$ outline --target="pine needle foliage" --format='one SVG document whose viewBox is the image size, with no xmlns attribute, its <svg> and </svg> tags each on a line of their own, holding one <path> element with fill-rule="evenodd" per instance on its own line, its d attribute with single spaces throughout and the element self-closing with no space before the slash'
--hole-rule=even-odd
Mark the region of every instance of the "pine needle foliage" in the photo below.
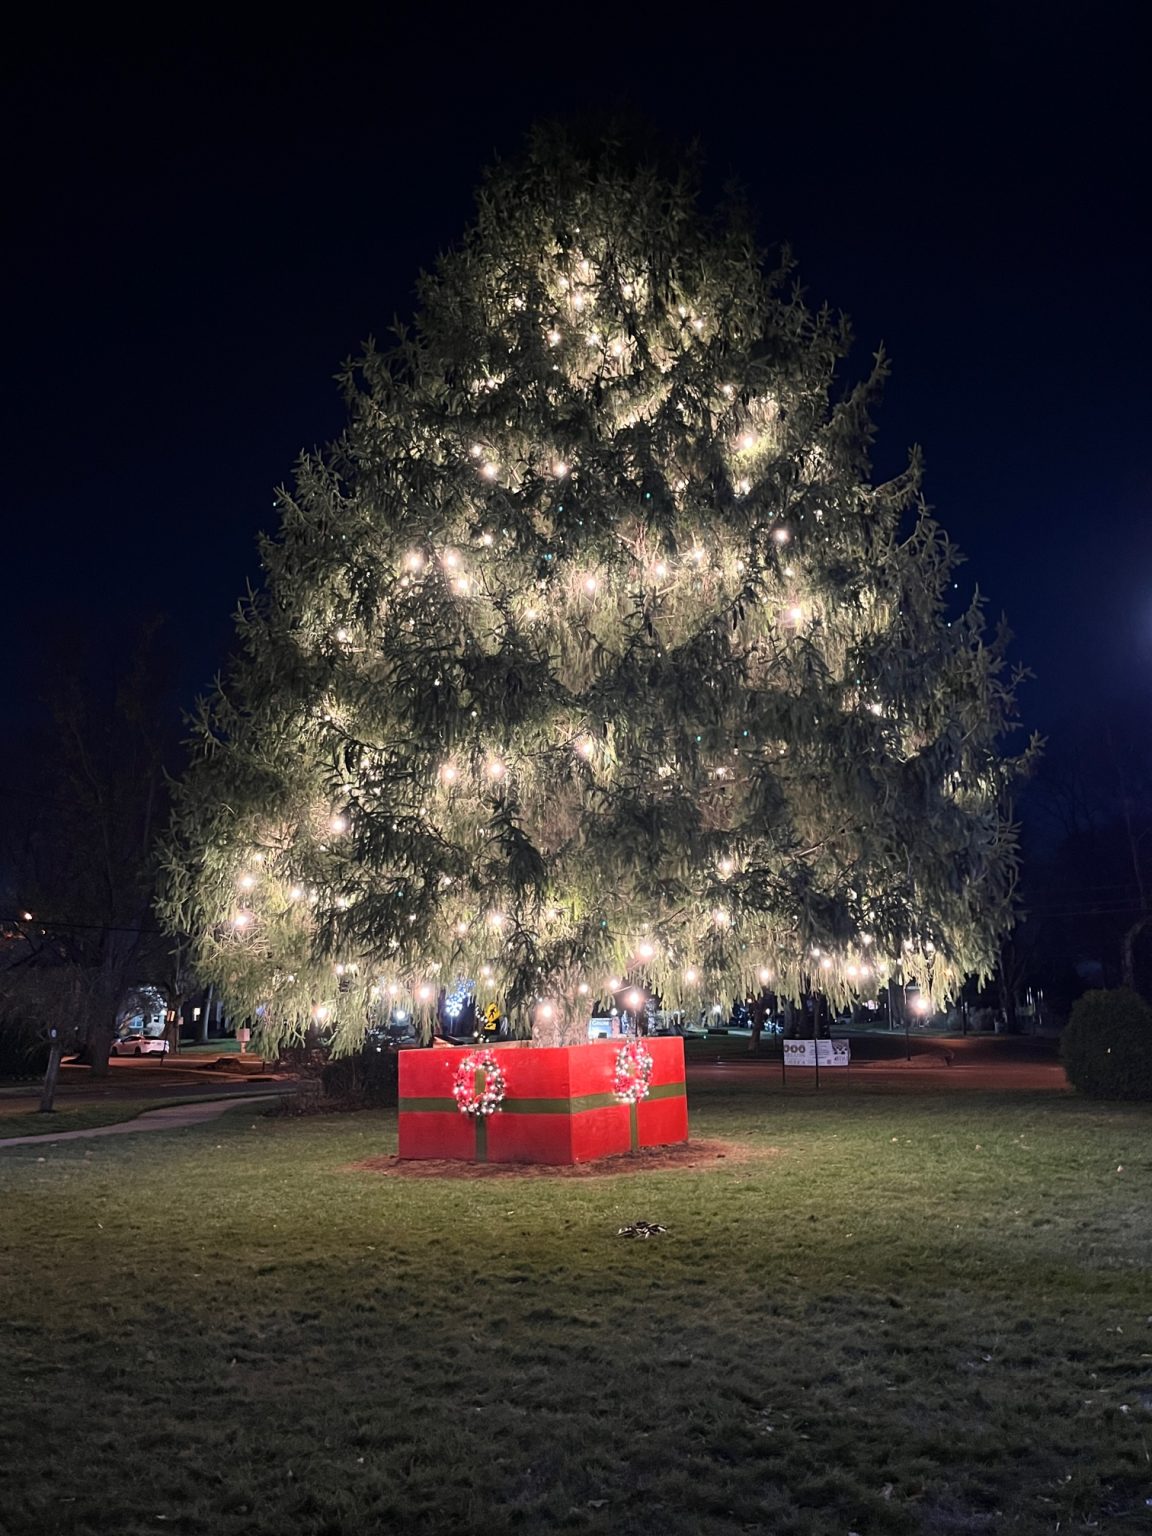
<svg viewBox="0 0 1152 1536">
<path fill-rule="evenodd" d="M 1007 790 L 1025 760 L 1001 749 L 1015 709 L 1003 630 L 987 640 L 979 601 L 948 622 L 956 552 L 921 500 L 918 460 L 887 484 L 869 479 L 870 416 L 887 364 L 845 393 L 837 383 L 850 338 L 841 318 L 806 307 L 785 266 L 769 266 L 740 215 L 704 216 L 691 174 L 668 175 L 609 145 L 589 154 L 553 130 L 536 133 L 523 160 L 487 175 L 472 232 L 422 283 L 419 316 L 388 351 L 372 346 L 343 374 L 349 425 L 329 452 L 305 457 L 279 499 L 280 531 L 263 543 L 264 586 L 242 606 L 238 658 L 196 720 L 195 760 L 179 791 L 167 856 L 166 918 L 197 937 L 199 970 L 277 1043 L 322 1020 L 340 1049 L 354 1049 L 376 1009 L 403 998 L 427 1021 L 438 989 L 467 978 L 543 1040 L 582 1039 L 589 1003 L 613 978 L 644 980 L 671 1006 L 691 1008 L 765 984 L 794 999 L 815 988 L 838 1002 L 879 985 L 898 962 L 936 999 L 993 965 L 999 936 L 1010 922 L 1017 853 Z"/>
</svg>

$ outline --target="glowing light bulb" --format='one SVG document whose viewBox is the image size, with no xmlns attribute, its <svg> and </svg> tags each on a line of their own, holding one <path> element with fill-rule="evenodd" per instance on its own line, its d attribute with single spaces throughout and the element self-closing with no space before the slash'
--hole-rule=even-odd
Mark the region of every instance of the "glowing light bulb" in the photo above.
<svg viewBox="0 0 1152 1536">
<path fill-rule="evenodd" d="M 251 922 L 251 918 L 250 914 L 244 911 L 235 913 L 232 919 L 232 926 L 237 929 L 242 929 L 248 926 Z"/>
<path fill-rule="evenodd" d="M 422 984 L 418 990 L 417 995 L 420 1001 L 425 1002 L 430 1001 L 433 995 L 433 990 L 431 986 L 427 984 Z"/>
<path fill-rule="evenodd" d="M 497 465 L 491 462 L 486 462 L 481 470 L 484 477 L 490 480 L 494 480 L 499 473 Z"/>
<path fill-rule="evenodd" d="M 22 913 L 22 919 L 25 921 L 33 921 L 33 914 L 27 910 Z"/>
<path fill-rule="evenodd" d="M 737 488 L 739 494 L 743 495 L 747 495 L 751 488 L 751 481 L 747 478 L 743 478 L 738 481 Z"/>
<path fill-rule="evenodd" d="M 577 752 L 586 759 L 590 759 L 593 755 L 595 750 L 595 744 L 592 738 L 588 736 L 583 736 L 578 741 L 576 747 Z"/>
<path fill-rule="evenodd" d="M 662 562 L 658 562 L 654 568 L 654 573 L 658 579 L 665 579 L 669 571 L 667 565 Z"/>
<path fill-rule="evenodd" d="M 468 577 L 464 576 L 460 576 L 454 580 L 453 586 L 458 595 L 467 595 L 470 590 L 470 583 Z"/>
<path fill-rule="evenodd" d="M 581 982 L 577 988 L 578 995 L 587 996 L 589 992 L 589 987 L 587 983 Z"/>
<path fill-rule="evenodd" d="M 684 979 L 686 983 L 690 985 L 695 984 L 698 979 L 698 971 L 694 968 L 690 967 L 684 970 Z"/>
<path fill-rule="evenodd" d="M 619 358 L 623 353 L 624 348 L 622 343 L 618 341 L 614 341 L 611 345 L 611 352 L 613 356 Z"/>
<path fill-rule="evenodd" d="M 772 979 L 773 973 L 769 968 L 761 967 L 758 972 L 758 978 L 761 984 L 768 984 Z"/>
<path fill-rule="evenodd" d="M 590 595 L 594 595 L 598 587 L 597 579 L 593 576 L 589 575 L 583 579 L 583 585 L 585 592 Z"/>
<path fill-rule="evenodd" d="M 788 615 L 790 620 L 795 623 L 801 622 L 804 616 L 802 607 L 794 606 L 788 610 Z"/>
<path fill-rule="evenodd" d="M 483 547 L 491 547 L 494 541 L 492 533 L 486 531 L 480 535 L 480 542 Z"/>
<path fill-rule="evenodd" d="M 790 538 L 790 532 L 785 528 L 781 527 L 774 530 L 772 537 L 775 542 L 780 545 L 786 544 Z"/>
<path fill-rule="evenodd" d="M 637 953 L 640 958 L 644 960 L 648 960 L 652 959 L 655 953 L 655 948 L 653 944 L 649 942 L 643 942 L 638 946 Z"/>
<path fill-rule="evenodd" d="M 319 1021 L 323 1021 L 328 1017 L 329 1011 L 327 1007 L 320 1005 L 314 1008 L 314 1016 Z"/>
<path fill-rule="evenodd" d="M 728 925 L 730 921 L 730 915 L 723 909 L 716 908 L 712 914 L 714 923 L 719 927 L 723 927 Z"/>
<path fill-rule="evenodd" d="M 548 341 L 550 346 L 554 347 L 558 345 L 562 339 L 560 330 L 553 329 L 548 332 Z"/>
<path fill-rule="evenodd" d="M 505 774 L 505 766 L 499 759 L 491 759 L 488 763 L 487 769 L 489 777 L 496 779 L 500 779 Z"/>
<path fill-rule="evenodd" d="M 565 463 L 561 461 L 553 465 L 553 472 L 556 478 L 565 478 L 569 472 L 569 466 Z"/>
<path fill-rule="evenodd" d="M 643 995 L 638 989 L 634 988 L 627 993 L 626 1000 L 630 1009 L 635 1010 L 639 1008 L 643 1001 Z"/>
<path fill-rule="evenodd" d="M 503 913 L 499 912 L 492 912 L 489 916 L 488 920 L 490 925 L 494 928 L 498 929 L 502 927 L 505 921 L 505 917 Z"/>
<path fill-rule="evenodd" d="M 719 866 L 719 870 L 722 876 L 726 877 L 732 874 L 735 867 L 734 860 L 728 857 L 726 857 L 720 860 Z"/>
<path fill-rule="evenodd" d="M 619 978 L 615 977 L 610 977 L 608 984 L 609 990 L 614 993 L 621 987 L 621 982 Z"/>
<path fill-rule="evenodd" d="M 492 967 L 486 964 L 481 967 L 481 975 L 486 979 L 491 979 L 493 972 Z"/>
<path fill-rule="evenodd" d="M 470 455 L 474 458 L 479 458 L 482 454 L 483 450 L 481 445 L 475 444 L 470 449 Z"/>
<path fill-rule="evenodd" d="M 446 568 L 450 570 L 455 569 L 459 564 L 459 556 L 455 550 L 446 550 L 443 556 L 443 562 Z"/>
<path fill-rule="evenodd" d="M 255 884 L 255 877 L 250 874 L 246 874 L 240 878 L 239 884 L 242 889 L 249 890 L 253 888 Z"/>
<path fill-rule="evenodd" d="M 348 640 L 349 636 L 347 629 L 343 627 L 341 627 L 336 630 L 335 635 L 336 640 L 340 643 L 344 643 Z"/>
<path fill-rule="evenodd" d="M 555 1010 L 553 1005 L 546 1001 L 539 1004 L 539 1013 L 541 1018 L 545 1020 L 549 1020 L 553 1018 Z"/>
<path fill-rule="evenodd" d="M 694 563 L 699 564 L 703 562 L 706 556 L 705 550 L 700 547 L 695 547 L 690 552 L 689 557 Z"/>
<path fill-rule="evenodd" d="M 345 966 L 341 963 L 337 963 L 334 968 L 334 971 L 337 976 L 342 976 L 345 972 Z"/>
<path fill-rule="evenodd" d="M 739 438 L 739 446 L 745 452 L 750 451 L 755 448 L 757 440 L 755 435 L 751 432 L 746 432 Z"/>
<path fill-rule="evenodd" d="M 524 616 L 526 621 L 530 622 L 534 622 L 539 616 L 538 610 L 533 607 L 529 607 L 525 612 Z"/>
<path fill-rule="evenodd" d="M 456 782 L 458 778 L 458 770 L 453 763 L 449 762 L 441 766 L 439 773 L 442 782 L 449 784 Z"/>
<path fill-rule="evenodd" d="M 414 573 L 418 573 L 422 570 L 424 562 L 424 558 L 421 552 L 413 550 L 406 555 L 404 563 L 407 570 Z"/>
<path fill-rule="evenodd" d="M 578 311 L 582 311 L 584 307 L 584 299 L 582 295 L 578 293 L 576 293 L 573 298 L 573 302 L 574 308 Z"/>
<path fill-rule="evenodd" d="M 871 935 L 861 934 L 860 937 L 860 942 L 865 946 L 870 946 L 873 942 L 873 938 Z"/>
<path fill-rule="evenodd" d="M 832 958 L 826 956 L 821 959 L 821 967 L 824 969 L 831 969 L 833 964 Z"/>
<path fill-rule="evenodd" d="M 464 920 L 458 920 L 455 925 L 455 931 L 458 936 L 465 936 L 468 931 L 468 923 Z"/>
<path fill-rule="evenodd" d="M 342 815 L 337 814 L 331 817 L 329 824 L 329 828 L 333 833 L 338 835 L 344 833 L 347 829 L 347 819 Z"/>
<path fill-rule="evenodd" d="M 296 901 L 302 898 L 303 892 L 302 888 L 299 886 L 292 886 L 289 892 L 289 900 Z"/>
</svg>

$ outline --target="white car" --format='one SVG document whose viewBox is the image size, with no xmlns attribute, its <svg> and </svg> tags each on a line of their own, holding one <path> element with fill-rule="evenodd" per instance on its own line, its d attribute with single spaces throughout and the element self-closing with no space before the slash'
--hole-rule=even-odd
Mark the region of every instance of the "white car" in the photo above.
<svg viewBox="0 0 1152 1536">
<path fill-rule="evenodd" d="M 167 1054 L 169 1050 L 169 1043 L 167 1039 L 141 1036 L 129 1036 L 121 1039 L 114 1040 L 110 1048 L 110 1056 L 138 1056 L 157 1054 Z"/>
</svg>

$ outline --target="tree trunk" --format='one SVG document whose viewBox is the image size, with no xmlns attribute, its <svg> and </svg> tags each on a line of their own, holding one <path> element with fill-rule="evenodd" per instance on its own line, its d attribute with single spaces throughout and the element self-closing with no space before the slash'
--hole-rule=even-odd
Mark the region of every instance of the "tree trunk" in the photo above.
<svg viewBox="0 0 1152 1536">
<path fill-rule="evenodd" d="M 199 1039 L 200 1043 L 207 1043 L 209 1038 L 210 1017 L 213 1004 L 214 988 L 210 983 L 201 1012 Z"/>
<path fill-rule="evenodd" d="M 53 1111 L 61 1058 L 62 1049 L 58 1039 L 54 1039 L 51 1047 L 45 1075 L 39 1109 L 39 1113 L 48 1113 Z"/>
<path fill-rule="evenodd" d="M 1140 933 L 1152 922 L 1152 914 L 1144 914 L 1126 930 L 1122 938 L 1121 965 L 1122 984 L 1126 987 L 1136 990 L 1135 973 L 1135 942 Z"/>
<path fill-rule="evenodd" d="M 91 1075 L 96 1078 L 105 1078 L 109 1072 L 109 1053 L 116 1026 L 102 1018 L 100 1022 L 89 1027 L 85 1052 L 90 1068 Z"/>
</svg>

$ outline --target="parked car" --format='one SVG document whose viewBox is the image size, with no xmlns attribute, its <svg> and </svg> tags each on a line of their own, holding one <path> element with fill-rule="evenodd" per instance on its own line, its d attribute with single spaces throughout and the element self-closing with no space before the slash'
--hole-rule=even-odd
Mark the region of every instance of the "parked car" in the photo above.
<svg viewBox="0 0 1152 1536">
<path fill-rule="evenodd" d="M 163 1055 L 169 1052 L 168 1039 L 142 1036 L 129 1036 L 114 1040 L 110 1048 L 110 1056 L 124 1056 Z"/>
</svg>

